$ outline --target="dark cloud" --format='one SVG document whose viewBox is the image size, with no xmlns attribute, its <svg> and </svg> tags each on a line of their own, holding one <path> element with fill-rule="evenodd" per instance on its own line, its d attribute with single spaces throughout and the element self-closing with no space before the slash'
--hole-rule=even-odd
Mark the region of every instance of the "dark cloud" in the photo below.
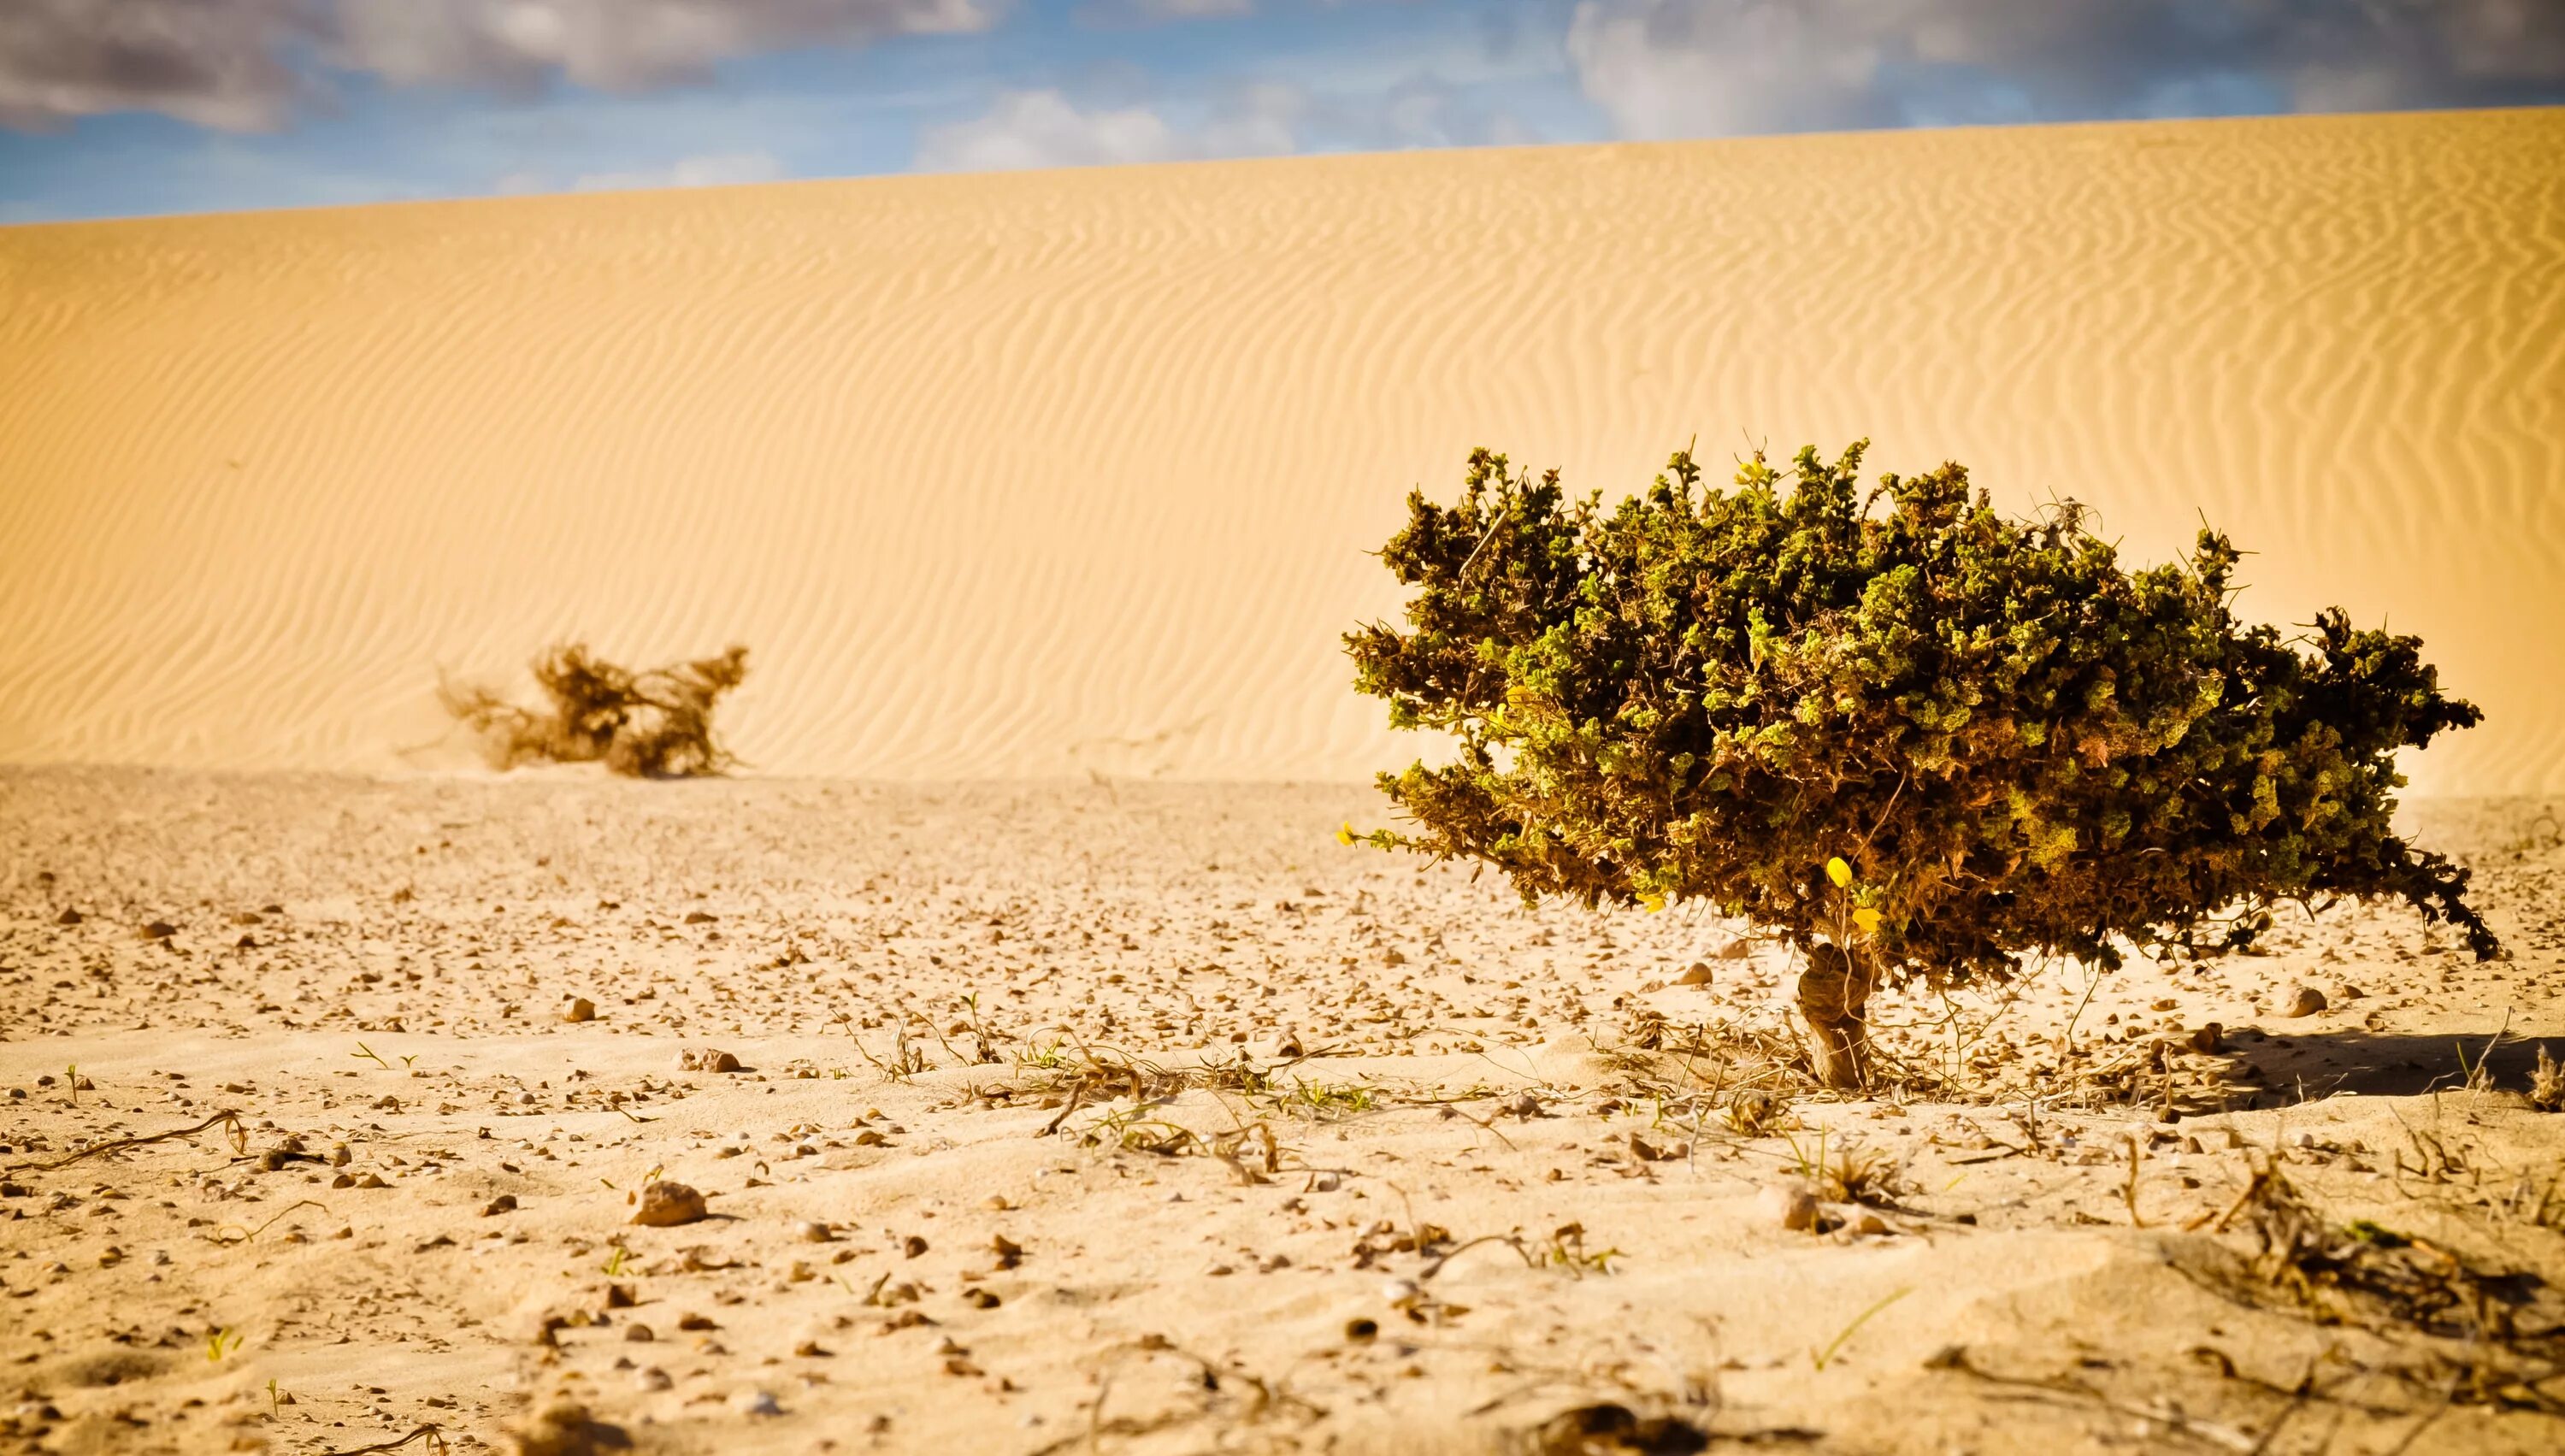
<svg viewBox="0 0 2565 1456">
<path fill-rule="evenodd" d="M 323 15 L 310 0 L 232 0 L 222 4 L 194 0 L 13 0 L 0 22 L 0 124 L 29 128 L 100 112 L 153 110 L 204 125 L 236 130 L 273 126 L 302 97 L 306 87 L 286 57 L 291 45 L 318 34 Z"/>
<path fill-rule="evenodd" d="M 392 83 L 525 87 L 558 75 L 582 86 L 627 91 L 698 79 L 726 60 L 802 45 L 858 43 L 891 34 L 984 29 L 1008 0 L 8 0 L 0 19 L 0 124 L 33 128 L 111 111 L 153 111 L 212 127 L 250 131 L 280 124 L 334 73 L 374 76 Z"/>
<path fill-rule="evenodd" d="M 1490 55 L 1544 52 L 1563 35 L 1571 80 L 1627 135 L 1690 135 L 1941 122 L 2078 119 L 2225 111 L 2346 110 L 2565 101 L 2565 0 L 1473 0 Z M 350 77 L 405 85 L 528 89 L 556 80 L 624 92 L 700 80 L 732 59 L 799 46 L 855 44 L 897 33 L 985 29 L 1018 0 L 0 0 L 0 125 L 36 129 L 111 111 L 156 112 L 227 131 L 273 128 Z M 1284 9 L 1248 0 L 1087 0 L 1092 9 L 1157 20 Z M 1431 96 L 1409 99 L 1393 133 L 1466 139 L 1476 125 Z M 1296 0 L 1289 13 L 1315 27 L 1331 9 L 1392 0 Z"/>
<path fill-rule="evenodd" d="M 2111 118 L 2205 110 L 2336 110 L 2494 105 L 2553 101 L 2565 95 L 2565 0 L 1580 0 L 1570 22 L 1568 50 L 1581 87 L 1626 135 L 1701 135 L 1957 121 Z"/>
</svg>

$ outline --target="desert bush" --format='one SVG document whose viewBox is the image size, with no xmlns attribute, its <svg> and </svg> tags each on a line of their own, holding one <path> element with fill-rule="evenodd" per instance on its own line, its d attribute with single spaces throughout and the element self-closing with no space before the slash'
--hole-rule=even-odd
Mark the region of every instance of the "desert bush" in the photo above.
<svg viewBox="0 0 2565 1456">
<path fill-rule="evenodd" d="M 721 774 L 736 762 L 714 735 L 712 715 L 720 699 L 745 679 L 747 648 L 735 645 L 720 655 L 637 672 L 594 657 L 583 643 L 554 646 L 532 664 L 532 672 L 550 703 L 542 709 L 526 709 L 484 688 L 441 684 L 440 697 L 447 709 L 480 737 L 491 763 L 503 769 L 544 762 L 603 762 L 612 772 L 633 777 L 663 778 Z"/>
<path fill-rule="evenodd" d="M 2010 974 L 2030 955 L 2066 955 L 2116 967 L 2126 946 L 2208 953 L 2250 945 L 2277 902 L 2392 897 L 2459 926 L 2480 958 L 2496 941 L 2464 899 L 2467 871 L 2409 845 L 2391 829 L 2396 752 L 2479 720 L 2475 707 L 2443 694 L 2416 638 L 2356 628 L 2335 608 L 2296 638 L 2231 614 L 2237 549 L 2204 529 L 2188 562 L 2129 572 L 2071 502 L 2023 520 L 2001 516 L 1956 463 L 1861 490 L 1859 443 L 1830 463 L 1804 449 L 1788 471 L 1752 457 L 1730 490 L 1707 488 L 1687 451 L 1645 492 L 1613 508 L 1477 451 L 1456 507 L 1411 495 L 1409 519 L 1381 555 L 1411 595 L 1404 628 L 1378 622 L 1346 636 L 1360 690 L 1386 699 L 1394 726 L 1451 734 L 1454 761 L 1380 778 L 1414 830 L 1372 834 L 1373 843 L 1498 865 L 1529 899 L 1560 894 L 1593 905 L 1701 900 L 1783 935 L 1806 955 L 1798 992 L 1822 1080 L 1840 1087 L 1864 1082 L 1864 1007 L 1874 985 L 1919 976 L 1940 986 Z"/>
</svg>

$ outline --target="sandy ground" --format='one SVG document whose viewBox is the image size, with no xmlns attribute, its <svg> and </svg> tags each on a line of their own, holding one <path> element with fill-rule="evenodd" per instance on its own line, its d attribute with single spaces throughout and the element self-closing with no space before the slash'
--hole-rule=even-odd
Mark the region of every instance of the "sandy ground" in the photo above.
<svg viewBox="0 0 2565 1456">
<path fill-rule="evenodd" d="M 2187 550 L 2204 514 L 2251 552 L 2242 610 L 2287 624 L 2330 605 L 2423 635 L 2450 685 L 2490 715 L 2415 765 L 2418 789 L 2447 796 L 2565 792 L 2565 686 L 2549 625 L 2565 613 L 2565 110 L 1956 130 L 922 177 L 0 228 L 0 760 L 381 772 L 471 764 L 436 714 L 436 669 L 509 676 L 551 641 L 583 636 L 615 661 L 657 662 L 749 644 L 757 666 L 725 718 L 740 754 L 769 774 L 894 779 L 1140 777 L 1360 782 L 1410 751 L 1346 685 L 1338 633 L 1397 607 L 1396 587 L 1372 559 L 1416 484 L 1451 498 L 1474 445 L 1613 495 L 1639 488 L 1688 440 L 1708 459 L 1871 437 L 1879 470 L 1962 461 L 2008 507 L 2072 496 L 2144 563 Z"/>
<path fill-rule="evenodd" d="M 2091 979 L 2064 966 L 2004 993 L 1894 999 L 1879 1014 L 1900 1081 L 1868 1100 L 1806 1094 L 1766 1053 L 1786 1053 L 1785 956 L 1702 917 L 1525 909 L 1495 884 L 1334 841 L 1378 808 L 1364 789 L 1109 784 L 949 788 L 773 781 L 643 786 L 562 771 L 504 781 L 23 769 L 0 775 L 0 1449 L 355 1451 L 434 1425 L 454 1449 L 709 1451 L 1663 1451 L 1759 1446 L 1818 1452 L 2538 1452 L 2565 1445 L 2556 1279 L 2565 1279 L 2565 1118 L 2527 1104 L 2533 1042 L 2565 1038 L 2565 837 L 2535 803 L 2411 805 L 2414 832 L 2468 858 L 2511 957 L 2478 966 L 2408 915 L 2341 908 L 2284 927 L 2269 955 Z M 2325 1231 L 2370 1219 L 2422 1295 L 2306 1305 L 2257 1254 L 2257 1170 L 2298 1189 Z M 633 1192 L 656 1177 L 705 1195 L 700 1222 L 636 1227 Z M 1634 1433 L 1567 1443 L 1561 1413 L 1609 1403 Z M 1793 1180 L 1832 1168 L 1814 1229 L 1786 1227 Z M 229 1126 L 62 1163 L 96 1142 L 188 1128 L 230 1109 Z M 2284 1018 L 2295 985 L 2323 992 L 2328 1010 Z M 704 1049 L 736 1057 L 737 1072 L 683 1070 Z"/>
</svg>

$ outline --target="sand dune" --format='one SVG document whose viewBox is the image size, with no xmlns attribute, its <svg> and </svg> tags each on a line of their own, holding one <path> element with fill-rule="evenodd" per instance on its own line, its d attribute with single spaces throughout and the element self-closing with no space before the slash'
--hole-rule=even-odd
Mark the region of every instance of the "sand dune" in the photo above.
<svg viewBox="0 0 2565 1456">
<path fill-rule="evenodd" d="M 417 205 L 0 229 L 0 760 L 388 769 L 464 762 L 460 747 L 403 755 L 443 727 L 430 693 L 438 666 L 498 676 L 566 634 L 643 658 L 753 644 L 758 666 L 734 711 L 734 746 L 765 772 L 872 775 L 1359 777 L 1408 751 L 1349 689 L 1335 634 L 1397 600 L 1371 560 L 1413 483 L 1446 489 L 1481 442 L 1617 493 L 1694 435 L 1708 452 L 1873 435 L 1882 468 L 1964 459 L 2006 500 L 2075 496 L 2146 558 L 2180 549 L 2204 512 L 2255 551 L 2247 609 L 2298 622 L 2329 601 L 2426 635 L 2450 682 L 2491 717 L 2415 765 L 2418 788 L 2478 794 L 2565 791 L 2565 112 L 1883 134 L 1334 158 Z"/>
</svg>

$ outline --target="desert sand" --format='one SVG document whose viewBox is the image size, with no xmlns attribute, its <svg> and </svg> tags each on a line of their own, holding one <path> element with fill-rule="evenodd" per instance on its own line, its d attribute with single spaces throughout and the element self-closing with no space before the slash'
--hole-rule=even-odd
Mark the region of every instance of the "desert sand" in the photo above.
<svg viewBox="0 0 2565 1456">
<path fill-rule="evenodd" d="M 2565 609 L 2565 115 L 2546 112 L 2021 128 L 1345 157 L 462 202 L 0 229 L 0 761 L 383 771 L 470 762 L 438 734 L 435 670 L 505 678 L 548 641 L 581 636 L 619 660 L 659 661 L 749 643 L 759 666 L 727 718 L 737 751 L 765 773 L 894 778 L 1124 776 L 1359 781 L 1408 750 L 1346 686 L 1336 634 L 1398 602 L 1374 561 L 1410 486 L 1450 492 L 1478 444 L 1613 494 L 1637 488 L 1689 439 L 1709 458 L 1872 437 L 1878 469 L 1964 461 L 2008 504 L 2075 497 L 2146 562 L 2186 549 L 2204 514 L 2252 551 L 2245 610 L 2294 623 L 2330 604 L 2413 632 L 2491 721 L 2414 764 L 2418 790 L 2461 796 L 2565 791 L 2565 684 L 2550 630 Z"/>
<path fill-rule="evenodd" d="M 875 180 L 0 229 L 0 1449 L 38 1451 L 1212 1452 L 2493 1453 L 2565 1450 L 2565 1117 L 2531 1097 L 2542 1045 L 2565 1053 L 2565 692 L 2550 628 L 2565 607 L 2565 121 L 2555 112 L 1909 133 Z M 1525 907 L 1497 879 L 1338 842 L 1385 813 L 1365 777 L 1415 754 L 1350 687 L 1336 634 L 1399 604 L 1370 550 L 1479 443 L 1618 493 L 1696 435 L 1705 455 L 1867 436 L 1883 469 L 1962 459 L 2006 503 L 2074 496 L 2146 561 L 2183 548 L 2205 514 L 2254 551 L 2246 611 L 2295 622 L 2331 601 L 2412 631 L 2488 721 L 2415 759 L 2407 831 L 2467 863 L 2506 956 L 2479 964 L 2406 911 L 2332 906 L 2221 962 L 2038 967 L 2014 985 L 1877 1006 L 1886 1075 L 1870 1096 L 1824 1094 L 1799 1072 L 1787 949 L 1707 915 Z M 732 780 L 634 784 L 586 768 L 491 773 L 439 712 L 439 670 L 503 682 L 550 641 L 646 662 L 749 643 L 754 669 L 721 723 L 748 766 Z"/>
<path fill-rule="evenodd" d="M 1785 954 L 1700 917 L 1526 909 L 1494 883 L 1333 840 L 1364 791 L 1221 786 L 896 787 L 815 783 L 637 784 L 564 773 L 500 783 L 50 770 L 0 776 L 0 1006 L 13 1033 L 0 1050 L 0 1324 L 13 1443 L 42 1451 L 352 1450 L 434 1425 L 460 1450 L 498 1448 L 566 1400 L 643 1451 L 1646 1451 L 1693 1446 L 1536 1444 L 1563 1412 L 1605 1403 L 1734 1442 L 1824 1452 L 2532 1452 L 2558 1448 L 2557 1336 L 2503 1344 L 2471 1337 L 2472 1308 L 2324 1325 L 2251 1268 L 2254 1175 L 2275 1170 L 2333 1221 L 2365 1219 L 2486 1276 L 2565 1278 L 2565 1116 L 2524 1105 L 2534 1038 L 2565 1044 L 2565 840 L 2522 810 L 2438 807 L 2416 829 L 2481 864 L 2484 903 L 2514 958 L 2477 965 L 2409 916 L 2339 909 L 2282 930 L 2269 955 L 2092 979 L 2058 966 L 2002 997 L 1897 999 L 1878 1016 L 1910 1083 L 1867 1100 L 1795 1094 L 1760 1050 L 1784 1044 Z M 1797 1230 L 1771 1202 L 1802 1162 L 1857 1174 Z M 705 1195 L 701 1222 L 636 1227 L 634 1193 L 655 1177 Z M 2565 1318 L 2565 1291 L 2514 1279 L 2497 1310 L 2533 1335 Z M 98 1142 L 200 1125 L 229 1109 L 240 1126 L 48 1166 Z M 2329 1009 L 2284 1017 L 2300 984 Z"/>
</svg>

